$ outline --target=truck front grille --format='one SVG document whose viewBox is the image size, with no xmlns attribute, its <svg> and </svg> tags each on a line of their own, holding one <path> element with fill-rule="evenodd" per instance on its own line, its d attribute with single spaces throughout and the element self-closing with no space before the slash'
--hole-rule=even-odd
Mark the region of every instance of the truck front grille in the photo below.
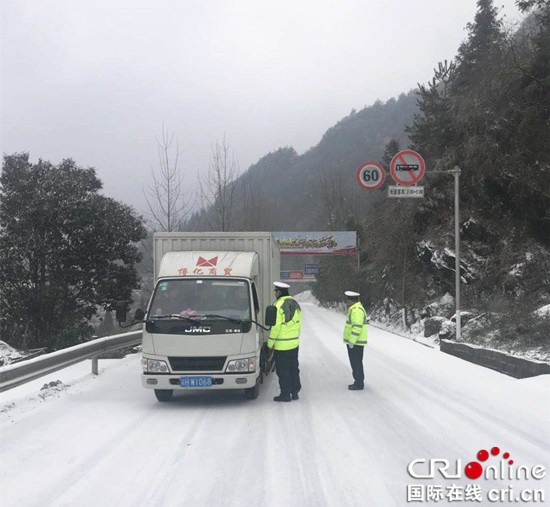
<svg viewBox="0 0 550 507">
<path fill-rule="evenodd" d="M 168 357 L 173 372 L 174 371 L 199 371 L 203 372 L 210 371 L 222 371 L 226 360 L 227 356 L 218 356 L 214 357 Z"/>
</svg>

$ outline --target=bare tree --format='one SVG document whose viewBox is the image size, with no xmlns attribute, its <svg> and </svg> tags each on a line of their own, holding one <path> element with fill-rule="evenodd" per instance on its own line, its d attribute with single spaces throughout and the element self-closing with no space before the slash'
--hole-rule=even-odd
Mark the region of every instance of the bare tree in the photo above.
<svg viewBox="0 0 550 507">
<path fill-rule="evenodd" d="M 259 184 L 251 182 L 246 182 L 243 187 L 242 214 L 242 222 L 244 230 L 254 231 L 269 230 L 269 216 L 266 212 L 265 204 L 266 200 L 265 195 Z"/>
<path fill-rule="evenodd" d="M 316 188 L 318 196 L 317 204 L 320 212 L 323 223 L 328 226 L 329 230 L 338 230 L 344 227 L 350 208 L 350 193 L 346 188 L 341 173 L 337 170 L 330 171 L 324 170 L 320 175 L 317 181 Z"/>
<path fill-rule="evenodd" d="M 204 218 L 211 230 L 229 231 L 235 204 L 235 181 L 239 174 L 238 164 L 224 134 L 222 142 L 217 141 L 211 148 L 211 156 L 208 170 L 204 175 L 199 174 L 199 191 L 204 213 Z"/>
<path fill-rule="evenodd" d="M 147 190 L 143 190 L 150 214 L 149 222 L 153 229 L 168 232 L 178 230 L 184 220 L 188 215 L 194 204 L 185 190 L 184 183 L 184 177 L 179 164 L 182 152 L 179 148 L 179 141 L 174 137 L 174 133 L 167 132 L 163 125 L 161 139 L 156 138 L 159 162 L 158 168 L 151 171 L 153 181 Z"/>
</svg>

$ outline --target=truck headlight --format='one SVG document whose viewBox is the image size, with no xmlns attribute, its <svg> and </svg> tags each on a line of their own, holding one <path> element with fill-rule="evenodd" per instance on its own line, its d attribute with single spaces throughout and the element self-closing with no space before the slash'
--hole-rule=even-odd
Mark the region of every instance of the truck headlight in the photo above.
<svg viewBox="0 0 550 507">
<path fill-rule="evenodd" d="M 169 371 L 166 361 L 143 358 L 142 363 L 143 373 L 168 373 Z"/>
<path fill-rule="evenodd" d="M 248 358 L 233 360 L 228 363 L 226 370 L 226 372 L 230 373 L 255 372 L 255 365 L 256 357 L 253 358 Z"/>
</svg>

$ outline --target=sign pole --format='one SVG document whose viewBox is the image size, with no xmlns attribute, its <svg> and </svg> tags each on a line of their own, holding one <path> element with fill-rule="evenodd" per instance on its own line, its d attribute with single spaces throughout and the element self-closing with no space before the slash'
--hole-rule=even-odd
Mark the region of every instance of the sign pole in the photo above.
<svg viewBox="0 0 550 507">
<path fill-rule="evenodd" d="M 357 277 L 357 281 L 358 285 L 357 286 L 358 292 L 360 292 L 360 239 L 358 234 L 357 237 L 357 271 L 358 269 Z"/>
<path fill-rule="evenodd" d="M 460 223 L 459 198 L 459 177 L 461 172 L 459 167 L 455 166 L 453 170 L 455 183 L 455 287 L 456 293 L 455 297 L 456 303 L 456 329 L 455 340 L 459 341 L 461 337 L 461 324 L 460 301 L 460 284 L 461 280 L 460 273 L 460 232 L 459 228 Z"/>
<path fill-rule="evenodd" d="M 455 185 L 455 211 L 454 215 L 455 237 L 455 309 L 456 321 L 455 340 L 458 341 L 461 339 L 461 326 L 460 303 L 460 285 L 461 281 L 460 272 L 460 220 L 459 197 L 459 178 L 461 171 L 458 165 L 451 170 L 445 171 L 430 171 L 425 174 L 453 174 Z"/>
<path fill-rule="evenodd" d="M 358 271 L 360 268 L 360 239 L 358 235 L 357 237 L 357 265 Z"/>
<path fill-rule="evenodd" d="M 388 187 L 388 197 L 424 197 L 423 187 L 415 186 L 425 173 L 425 163 L 420 154 L 411 150 L 402 150 L 392 158 L 390 165 L 390 172 L 395 182 L 399 185 L 403 185 L 408 188 Z M 460 272 L 460 229 L 459 190 L 459 178 L 461 171 L 458 165 L 448 171 L 430 171 L 425 174 L 453 174 L 455 182 L 455 214 L 454 218 L 455 226 L 455 286 L 456 328 L 455 337 L 456 341 L 461 340 L 460 288 L 461 279 Z M 358 168 L 356 176 L 360 186 L 367 189 L 379 188 L 383 182 L 385 174 L 381 165 L 375 162 L 366 162 Z M 403 322 L 406 327 L 405 311 L 403 307 Z M 359 267 L 359 249 L 358 251 L 358 269 Z M 409 188 L 413 184 L 415 187 Z M 421 189 L 421 193 L 416 191 Z"/>
</svg>

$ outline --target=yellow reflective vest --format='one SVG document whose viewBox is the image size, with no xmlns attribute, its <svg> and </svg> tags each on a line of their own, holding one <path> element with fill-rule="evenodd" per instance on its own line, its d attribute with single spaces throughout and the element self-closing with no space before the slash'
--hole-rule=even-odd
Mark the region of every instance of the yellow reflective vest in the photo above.
<svg viewBox="0 0 550 507">
<path fill-rule="evenodd" d="M 271 328 L 268 341 L 268 347 L 277 350 L 290 350 L 299 347 L 299 336 L 301 328 L 301 310 L 299 304 L 289 296 L 282 296 L 274 303 L 277 310 L 277 315 L 276 324 Z"/>
<path fill-rule="evenodd" d="M 343 341 L 347 344 L 349 343 L 354 345 L 363 346 L 367 345 L 367 315 L 365 310 L 360 302 L 358 302 L 349 307 L 345 327 Z"/>
</svg>

